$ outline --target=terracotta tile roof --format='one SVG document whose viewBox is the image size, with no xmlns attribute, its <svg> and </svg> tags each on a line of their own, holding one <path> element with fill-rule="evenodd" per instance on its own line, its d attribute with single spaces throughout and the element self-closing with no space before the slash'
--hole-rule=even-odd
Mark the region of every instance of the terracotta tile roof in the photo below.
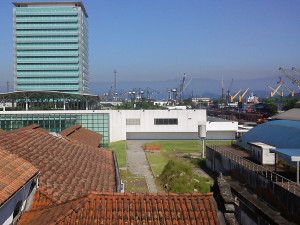
<svg viewBox="0 0 300 225">
<path fill-rule="evenodd" d="M 29 224 L 33 225 L 38 224 L 87 224 L 91 225 L 96 224 L 212 224 L 219 224 L 219 221 L 211 193 L 202 194 L 198 193 L 188 194 L 164 194 L 114 193 L 93 193 L 85 197 L 66 203 L 60 204 L 55 206 L 40 210 L 26 212 L 20 220 L 19 225 L 24 225 Z"/>
<path fill-rule="evenodd" d="M 6 131 L 2 129 L 0 129 L 0 134 L 7 132 Z"/>
<path fill-rule="evenodd" d="M 35 210 L 40 209 L 51 206 L 55 205 L 54 201 L 48 196 L 44 193 L 43 193 L 38 190 L 37 190 L 34 196 L 32 204 L 30 208 L 30 210 Z"/>
<path fill-rule="evenodd" d="M 25 184 L 33 177 L 38 173 L 38 169 L 28 162 L 20 158 L 16 155 L 9 152 L 1 148 L 0 149 L 0 205 L 1 205 L 20 188 Z"/>
<path fill-rule="evenodd" d="M 25 130 L 30 130 L 30 129 L 38 131 L 45 133 L 49 133 L 49 131 L 40 127 L 41 126 L 37 124 L 34 124 L 24 127 L 13 130 L 12 132 L 17 132 Z"/>
<path fill-rule="evenodd" d="M 33 129 L 27 129 L 23 130 L 16 130 L 11 132 L 7 132 L 1 135 L 0 142 L 1 147 L 21 157 L 29 162 L 39 169 L 41 173 L 39 181 L 41 191 L 51 198 L 56 203 L 60 203 L 80 197 L 93 191 L 101 192 L 106 191 L 112 192 L 116 191 L 116 178 L 113 152 L 102 148 L 97 148 L 78 142 L 71 142 L 59 135 L 55 136 L 49 133 L 48 134 L 37 131 Z"/>
<path fill-rule="evenodd" d="M 92 146 L 97 147 L 99 146 L 101 141 L 103 137 L 103 135 L 82 127 L 81 125 L 77 124 L 74 125 L 60 132 L 61 135 L 71 140 L 75 140 Z"/>
</svg>

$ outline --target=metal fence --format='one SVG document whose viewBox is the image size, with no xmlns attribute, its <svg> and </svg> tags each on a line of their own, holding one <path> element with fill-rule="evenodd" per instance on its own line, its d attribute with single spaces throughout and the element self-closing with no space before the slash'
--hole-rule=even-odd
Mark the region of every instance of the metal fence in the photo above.
<svg viewBox="0 0 300 225">
<path fill-rule="evenodd" d="M 259 174 L 270 180 L 272 182 L 280 186 L 297 195 L 300 195 L 300 186 L 296 183 L 278 174 L 277 174 L 262 166 L 252 162 L 228 150 L 221 147 L 222 146 L 211 145 L 207 145 L 207 146 L 215 151 L 220 153 L 230 159 L 250 170 Z"/>
</svg>

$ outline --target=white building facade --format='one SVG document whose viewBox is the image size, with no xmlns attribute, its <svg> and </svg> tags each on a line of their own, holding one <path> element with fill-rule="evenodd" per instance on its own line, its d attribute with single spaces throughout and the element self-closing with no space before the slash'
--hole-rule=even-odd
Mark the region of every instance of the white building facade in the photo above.
<svg viewBox="0 0 300 225">
<path fill-rule="evenodd" d="M 38 124 L 43 128 L 53 132 L 59 132 L 75 124 L 80 124 L 86 128 L 94 131 L 103 135 L 101 146 L 106 147 L 112 142 L 123 140 L 141 139 L 150 140 L 198 140 L 197 134 L 198 130 L 198 123 L 203 122 L 207 124 L 207 139 L 216 140 L 234 140 L 238 127 L 237 122 L 225 121 L 207 121 L 206 110 L 204 109 L 193 110 L 188 110 L 74 110 L 32 111 L 0 111 L 0 128 L 8 131 L 33 124 Z"/>
</svg>

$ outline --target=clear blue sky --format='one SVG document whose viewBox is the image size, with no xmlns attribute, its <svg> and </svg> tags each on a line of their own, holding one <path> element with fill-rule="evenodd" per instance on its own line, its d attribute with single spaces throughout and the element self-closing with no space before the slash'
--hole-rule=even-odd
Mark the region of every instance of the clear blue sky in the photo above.
<svg viewBox="0 0 300 225">
<path fill-rule="evenodd" d="M 225 79 L 238 78 L 253 78 L 274 76 L 277 80 L 279 74 L 278 67 L 289 68 L 293 66 L 300 69 L 300 0 L 253 0 L 249 1 L 233 0 L 220 1 L 196 0 L 114 0 L 110 1 L 92 0 L 82 0 L 88 13 L 91 81 L 112 81 L 114 68 L 118 71 L 118 80 L 164 80 L 181 77 L 184 72 L 191 77 L 220 79 L 223 74 Z M 13 82 L 13 39 L 12 14 L 13 6 L 9 0 L 1 1 L 0 16 L 1 37 L 0 42 L 0 87 L 7 81 Z"/>
</svg>

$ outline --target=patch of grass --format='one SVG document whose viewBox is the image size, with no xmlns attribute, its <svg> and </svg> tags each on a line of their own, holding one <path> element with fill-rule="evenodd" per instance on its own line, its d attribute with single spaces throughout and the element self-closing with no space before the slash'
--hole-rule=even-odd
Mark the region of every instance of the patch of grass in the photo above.
<svg viewBox="0 0 300 225">
<path fill-rule="evenodd" d="M 148 193 L 148 189 L 146 181 L 144 177 L 138 177 L 130 173 L 126 170 L 120 170 L 120 176 L 122 180 L 124 183 L 125 188 L 125 192 L 144 193 Z"/>
<path fill-rule="evenodd" d="M 205 168 L 206 166 L 206 158 L 191 158 L 190 161 L 191 163 L 201 168 Z"/>
<path fill-rule="evenodd" d="M 113 150 L 114 150 L 116 154 L 119 167 L 120 168 L 126 166 L 126 142 L 124 139 L 123 141 L 119 141 L 110 143 L 110 145 L 108 149 Z"/>
<path fill-rule="evenodd" d="M 148 159 L 150 166 L 155 177 L 159 176 L 162 172 L 167 163 L 168 163 L 169 157 L 162 153 L 157 152 L 153 153 L 149 152 L 146 152 L 146 155 Z"/>
<path fill-rule="evenodd" d="M 170 160 L 165 167 L 162 173 L 159 177 L 159 179 L 163 185 L 167 192 L 177 193 L 181 193 L 204 192 L 209 192 L 210 190 L 209 178 L 200 177 L 193 172 L 190 166 L 179 160 L 173 161 L 175 160 Z"/>
<path fill-rule="evenodd" d="M 174 155 L 176 153 L 186 153 L 201 152 L 200 144 L 200 140 L 169 140 L 167 141 L 159 141 L 146 143 L 145 145 L 160 145 L 161 147 L 161 152 L 157 152 L 153 153 L 147 152 L 146 155 L 153 173 L 156 177 L 160 175 L 167 164 L 169 160 L 175 158 Z M 229 140 L 207 140 L 206 139 L 205 144 L 222 145 L 230 145 L 234 143 L 233 141 Z M 200 165 L 200 168 L 203 164 L 204 163 L 198 165 Z"/>
</svg>

